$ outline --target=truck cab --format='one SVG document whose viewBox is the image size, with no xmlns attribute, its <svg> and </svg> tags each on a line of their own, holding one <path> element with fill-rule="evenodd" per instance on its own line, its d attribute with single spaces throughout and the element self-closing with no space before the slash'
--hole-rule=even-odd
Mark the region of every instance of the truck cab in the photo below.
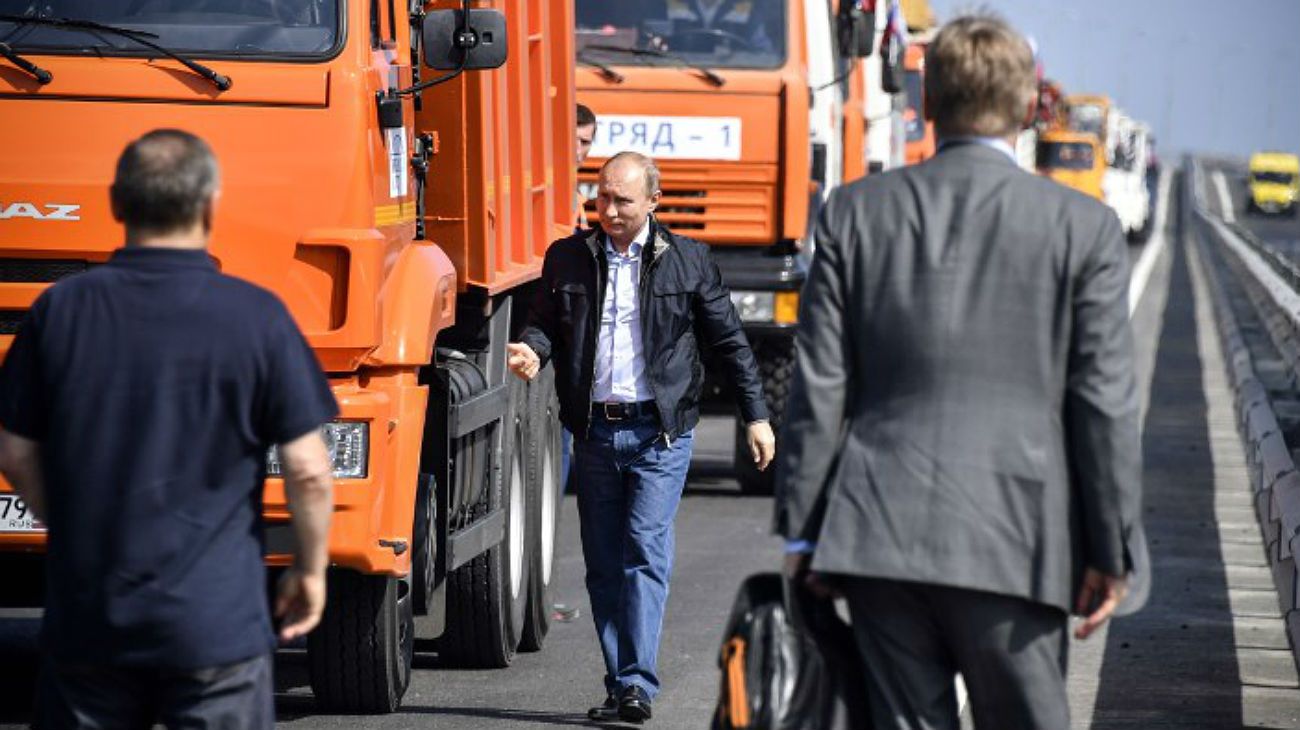
<svg viewBox="0 0 1300 730">
<path fill-rule="evenodd" d="M 1058 182 L 1104 202 L 1103 181 L 1107 165 L 1101 143 L 1095 134 L 1061 129 L 1053 129 L 1045 132 L 1040 136 L 1036 158 L 1039 173 Z"/>
<path fill-rule="evenodd" d="M 1101 95 L 1085 94 L 1074 94 L 1066 97 L 1062 106 L 1066 127 L 1072 131 L 1094 134 L 1101 143 L 1106 154 L 1106 162 L 1110 164 L 1114 160 L 1115 142 L 1114 131 L 1117 125 L 1118 111 L 1109 97 Z"/>
<path fill-rule="evenodd" d="M 547 599 L 558 497 L 560 432 L 550 373 L 527 385 L 505 372 L 505 346 L 520 326 L 548 243 L 571 228 L 574 185 L 572 7 L 567 0 L 397 2 L 393 0 L 255 0 L 240 3 L 51 0 L 16 5 L 19 18 L 0 21 L 0 33 L 12 52 L 0 64 L 0 130 L 8 140 L 0 190 L 0 356 L 8 350 L 29 306 L 48 286 L 104 262 L 123 237 L 110 212 L 108 191 L 116 159 L 128 142 L 159 126 L 185 129 L 208 141 L 222 166 L 222 185 L 210 252 L 221 270 L 271 290 L 285 302 L 328 376 L 342 415 L 325 429 L 336 478 L 328 604 L 321 627 L 307 638 L 311 686 L 321 707 L 352 712 L 390 712 L 400 704 L 409 678 L 416 637 L 436 640 L 441 661 L 484 667 L 507 665 L 519 649 L 540 649 L 550 619 Z M 31 520 L 0 523 L 0 603 L 40 602 L 45 530 Z M 267 562 L 274 569 L 289 565 L 294 546 L 284 488 L 271 450 L 263 489 Z"/>
<path fill-rule="evenodd" d="M 663 197 L 655 217 L 674 231 L 710 244 L 757 356 L 773 418 L 778 426 L 793 369 L 794 330 L 814 218 L 824 196 L 842 181 L 847 72 L 858 59 L 844 57 L 837 48 L 837 20 L 825 0 L 758 0 L 695 3 L 691 0 L 626 3 L 577 0 L 576 47 L 578 99 L 596 113 L 597 131 L 589 159 L 579 174 L 586 198 L 592 199 L 599 166 L 617 151 L 632 150 L 654 157 L 661 171 Z M 770 489 L 770 475 L 753 471 L 738 423 L 736 464 L 744 485 L 755 491 Z M 589 219 L 597 221 L 600 213 L 592 206 Z"/>
<path fill-rule="evenodd" d="M 1293 154 L 1278 152 L 1260 152 L 1252 155 L 1249 161 L 1249 197 L 1247 203 L 1248 210 L 1271 214 L 1283 213 L 1295 215 L 1300 192 L 1300 158 Z"/>
<path fill-rule="evenodd" d="M 1140 241 L 1150 234 L 1151 214 L 1151 198 L 1147 179 L 1148 131 L 1145 125 L 1129 117 L 1108 96 L 1092 94 L 1077 94 L 1066 97 L 1063 111 L 1066 125 L 1071 131 L 1095 135 L 1100 142 L 1106 166 L 1102 175 L 1102 199 L 1116 211 L 1125 233 L 1132 242 Z"/>
</svg>

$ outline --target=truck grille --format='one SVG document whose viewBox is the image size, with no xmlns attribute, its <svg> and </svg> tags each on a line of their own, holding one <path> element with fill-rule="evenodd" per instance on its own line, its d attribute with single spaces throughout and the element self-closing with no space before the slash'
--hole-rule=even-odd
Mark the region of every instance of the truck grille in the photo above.
<svg viewBox="0 0 1300 730">
<path fill-rule="evenodd" d="M 26 310 L 0 310 L 0 335 L 16 335 L 26 314 Z"/>
<path fill-rule="evenodd" d="M 72 275 L 85 272 L 91 264 L 85 260 L 67 259 L 46 259 L 0 258 L 0 283 L 53 283 Z"/>
<path fill-rule="evenodd" d="M 749 186 L 721 186 L 711 189 L 676 186 L 666 179 L 662 185 L 662 198 L 655 215 L 671 229 L 710 243 L 771 243 L 776 239 L 775 192 L 771 187 Z M 595 224 L 599 219 L 594 200 L 589 200 L 586 205 L 589 220 Z"/>
<path fill-rule="evenodd" d="M 96 264 L 82 259 L 60 259 L 6 258 L 0 257 L 0 284 L 52 284 L 70 276 L 84 272 Z M 0 336 L 16 335 L 26 314 L 26 309 L 0 309 Z"/>
</svg>

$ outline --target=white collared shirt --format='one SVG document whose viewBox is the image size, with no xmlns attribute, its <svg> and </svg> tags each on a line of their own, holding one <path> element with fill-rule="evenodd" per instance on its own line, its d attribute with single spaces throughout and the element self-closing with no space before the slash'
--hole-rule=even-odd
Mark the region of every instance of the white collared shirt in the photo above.
<svg viewBox="0 0 1300 730">
<path fill-rule="evenodd" d="M 597 402 L 636 402 L 653 400 L 653 395 L 646 381 L 638 292 L 641 272 L 642 252 L 649 238 L 650 222 L 648 217 L 646 222 L 633 240 L 626 255 L 618 254 L 607 234 L 604 241 L 608 275 L 595 354 L 593 400 Z"/>
<path fill-rule="evenodd" d="M 938 145 L 939 150 L 954 144 L 970 143 L 995 149 L 1003 153 L 1014 162 L 1019 164 L 1015 149 L 1004 139 L 999 137 L 988 137 L 968 135 L 943 138 Z"/>
</svg>

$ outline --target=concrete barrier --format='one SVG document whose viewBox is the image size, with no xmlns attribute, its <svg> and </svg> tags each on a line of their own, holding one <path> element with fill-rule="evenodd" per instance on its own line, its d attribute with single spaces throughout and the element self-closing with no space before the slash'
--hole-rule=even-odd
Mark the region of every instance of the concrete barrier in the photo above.
<svg viewBox="0 0 1300 730">
<path fill-rule="evenodd" d="M 1269 253 L 1247 230 L 1216 220 L 1203 204 L 1204 175 L 1197 159 L 1187 158 L 1179 221 L 1187 243 L 1197 246 L 1212 301 L 1219 337 L 1235 399 L 1238 427 L 1249 466 L 1253 501 L 1294 658 L 1300 667 L 1300 575 L 1296 572 L 1295 551 L 1300 548 L 1300 475 L 1286 439 L 1286 425 L 1280 421 L 1273 400 L 1280 394 L 1270 393 L 1258 375 L 1218 269 L 1213 262 L 1217 253 L 1243 282 L 1248 298 L 1263 322 L 1276 349 L 1286 363 L 1292 395 L 1300 399 L 1296 386 L 1300 383 L 1300 269 Z M 1294 432 L 1299 422 L 1288 425 Z"/>
</svg>

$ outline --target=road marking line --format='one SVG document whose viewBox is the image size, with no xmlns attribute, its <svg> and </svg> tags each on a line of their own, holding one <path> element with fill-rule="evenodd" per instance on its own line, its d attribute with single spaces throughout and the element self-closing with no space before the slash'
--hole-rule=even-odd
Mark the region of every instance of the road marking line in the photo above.
<svg viewBox="0 0 1300 730">
<path fill-rule="evenodd" d="M 1129 290 L 1129 317 L 1133 316 L 1149 281 L 1154 265 L 1166 244 L 1166 226 L 1172 186 L 1172 176 L 1168 169 L 1163 169 L 1157 187 L 1157 204 L 1151 236 L 1132 271 Z"/>
<path fill-rule="evenodd" d="M 1221 221 L 1210 219 L 1210 223 L 1216 230 L 1226 245 L 1246 267 L 1258 285 L 1262 286 L 1265 292 L 1280 310 L 1286 314 L 1286 318 L 1293 326 L 1300 322 L 1300 293 L 1295 290 L 1252 248 L 1243 239 L 1239 234 Z"/>
<path fill-rule="evenodd" d="M 1213 180 L 1220 202 L 1222 217 L 1227 223 L 1236 223 L 1235 212 L 1232 204 L 1225 177 L 1221 169 L 1213 171 Z"/>
</svg>

